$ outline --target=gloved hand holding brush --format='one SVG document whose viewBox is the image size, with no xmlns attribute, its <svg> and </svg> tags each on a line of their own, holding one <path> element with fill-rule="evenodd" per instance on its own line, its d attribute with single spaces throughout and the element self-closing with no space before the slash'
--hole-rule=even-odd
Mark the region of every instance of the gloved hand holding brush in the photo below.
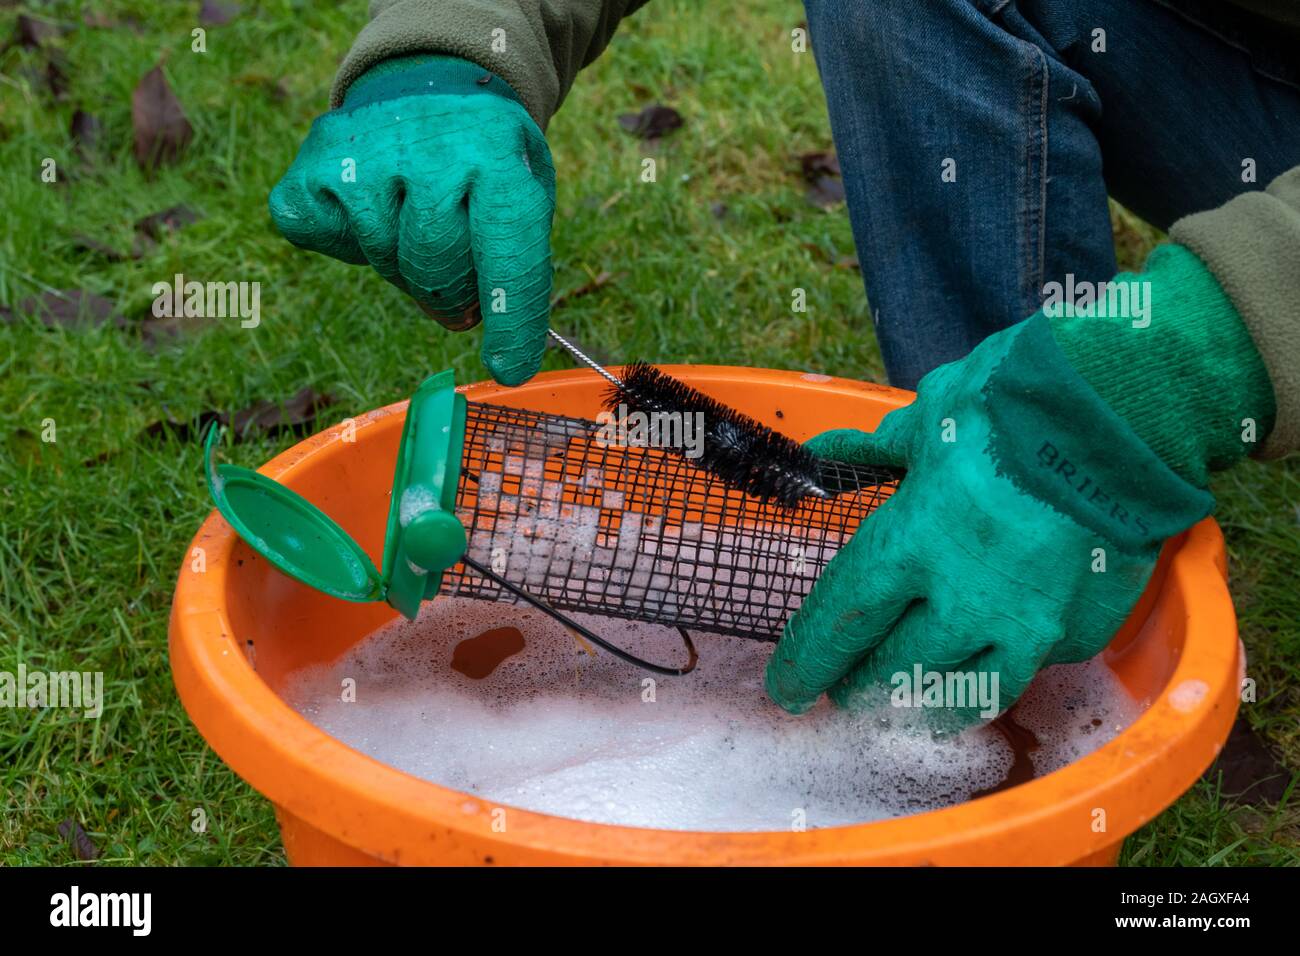
<svg viewBox="0 0 1300 956">
<path fill-rule="evenodd" d="M 823 573 L 769 660 L 766 682 L 771 698 L 792 713 L 808 709 L 824 691 L 841 706 L 888 701 L 896 673 L 976 671 L 997 675 L 1000 711 L 1016 700 L 1042 665 L 1084 660 L 1102 649 L 1131 611 L 1154 567 L 1162 543 L 1212 511 L 1206 473 L 1237 461 L 1264 440 L 1273 424 L 1276 403 L 1267 371 L 1232 303 L 1197 256 L 1180 245 L 1165 245 L 1154 251 L 1143 274 L 1116 277 L 1149 302 L 1149 324 L 1130 318 L 1072 314 L 1049 320 L 1043 312 L 986 340 L 967 357 L 936 369 L 921 380 L 914 403 L 887 416 L 875 434 L 842 429 L 818 436 L 809 446 L 825 458 L 906 467 L 901 487 L 864 524 Z M 972 706 L 938 715 L 942 725 L 970 723 L 980 708 Z"/>
<path fill-rule="evenodd" d="M 383 60 L 352 82 L 341 105 L 316 119 L 294 162 L 270 195 L 270 211 L 278 228 L 293 244 L 355 264 L 368 264 L 451 330 L 467 329 L 484 319 L 482 361 L 497 381 L 511 386 L 525 381 L 538 370 L 545 347 L 551 286 L 550 233 L 555 201 L 555 175 L 545 137 L 506 82 L 474 63 L 448 56 L 416 55 Z"/>
</svg>

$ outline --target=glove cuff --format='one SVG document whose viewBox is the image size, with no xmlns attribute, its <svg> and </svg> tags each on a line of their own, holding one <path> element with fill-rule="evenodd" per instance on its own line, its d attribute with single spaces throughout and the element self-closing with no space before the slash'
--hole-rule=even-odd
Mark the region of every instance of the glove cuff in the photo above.
<svg viewBox="0 0 1300 956">
<path fill-rule="evenodd" d="M 465 96 L 495 96 L 505 98 L 523 107 L 523 102 L 506 81 L 475 63 L 455 57 L 427 54 L 413 54 L 389 58 L 373 65 L 351 84 L 338 111 L 347 112 L 375 103 L 394 100 L 402 97 L 425 94 Z"/>
<path fill-rule="evenodd" d="M 1197 256 L 1182 246 L 1168 243 L 1155 249 L 1142 274 L 1121 274 L 1108 284 L 1113 290 L 1082 311 L 1065 307 L 1052 322 L 1056 339 L 1069 362 L 1172 470 L 1199 487 L 1208 485 L 1208 471 L 1224 469 L 1259 448 L 1273 427 L 1277 409 L 1268 373 L 1250 335 L 1227 295 Z"/>
<path fill-rule="evenodd" d="M 1211 512 L 1214 498 L 1173 471 L 1121 416 L 1117 414 L 1072 365 L 1058 345 L 1048 319 L 1040 312 L 1017 327 L 1007 348 L 982 390 L 991 433 L 988 450 L 1000 473 L 1020 489 L 1133 554 L 1152 555 L 1167 537 L 1178 534 Z"/>
</svg>

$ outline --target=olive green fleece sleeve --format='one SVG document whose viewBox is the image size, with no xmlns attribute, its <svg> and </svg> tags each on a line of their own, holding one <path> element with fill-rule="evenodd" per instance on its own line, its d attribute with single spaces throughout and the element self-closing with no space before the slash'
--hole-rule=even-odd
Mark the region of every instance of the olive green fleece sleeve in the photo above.
<svg viewBox="0 0 1300 956">
<path fill-rule="evenodd" d="M 1209 268 L 1233 304 L 1249 332 L 1269 374 L 1276 402 L 1276 423 L 1257 456 L 1277 459 L 1300 448 L 1300 165 L 1277 177 L 1265 190 L 1243 193 L 1217 209 L 1187 216 L 1172 225 L 1169 238 L 1193 251 Z"/>
<path fill-rule="evenodd" d="M 593 61 L 605 48 L 621 20 L 642 6 L 648 0 L 371 0 L 369 23 L 362 29 L 337 74 L 331 93 L 331 107 L 340 106 L 351 83 L 375 63 L 398 55 L 425 52 L 446 54 L 468 60 L 500 76 L 517 92 L 533 119 L 544 129 L 569 90 L 578 71 Z"/>
</svg>

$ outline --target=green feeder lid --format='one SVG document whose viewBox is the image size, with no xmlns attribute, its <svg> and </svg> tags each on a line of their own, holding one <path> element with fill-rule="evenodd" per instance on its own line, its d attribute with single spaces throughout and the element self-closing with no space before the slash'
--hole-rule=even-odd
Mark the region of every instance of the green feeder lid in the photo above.
<svg viewBox="0 0 1300 956">
<path fill-rule="evenodd" d="M 366 554 L 342 528 L 310 502 L 283 485 L 246 468 L 230 464 L 214 465 L 214 448 L 220 429 L 211 427 L 205 447 L 205 468 L 209 492 L 219 511 L 251 547 L 282 572 L 318 590 L 341 599 L 360 602 L 377 600 L 382 597 L 380 575 Z"/>
<path fill-rule="evenodd" d="M 214 448 L 220 429 L 211 427 L 205 446 L 205 469 L 209 491 L 218 510 L 249 545 L 282 572 L 322 592 L 341 599 L 358 602 L 385 600 L 407 617 L 416 618 L 421 601 L 438 593 L 443 572 L 459 561 L 466 548 L 466 532 L 454 514 L 466 417 L 466 399 L 455 392 L 453 373 L 446 371 L 427 378 L 411 399 L 398 452 L 387 525 L 382 576 L 364 551 L 340 526 L 309 501 L 279 483 L 246 468 L 214 461 Z"/>
</svg>

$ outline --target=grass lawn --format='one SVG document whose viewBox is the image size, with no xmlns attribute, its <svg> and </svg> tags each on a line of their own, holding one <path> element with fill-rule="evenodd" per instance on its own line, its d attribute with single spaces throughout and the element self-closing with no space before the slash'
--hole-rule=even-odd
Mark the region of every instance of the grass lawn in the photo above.
<svg viewBox="0 0 1300 956">
<path fill-rule="evenodd" d="M 57 865 L 77 861 L 59 824 L 74 819 L 98 846 L 101 863 L 278 864 L 284 859 L 270 806 L 223 765 L 192 728 L 173 690 L 165 649 L 172 586 L 189 540 L 208 510 L 198 442 L 149 425 L 288 398 L 306 384 L 338 398 L 322 425 L 406 397 L 429 372 L 452 366 L 462 382 L 486 377 L 478 361 L 479 333 L 447 334 L 370 271 L 295 250 L 271 228 L 265 199 L 326 100 L 333 69 L 364 21 L 366 3 L 261 0 L 228 25 L 208 28 L 206 54 L 190 52 L 196 5 L 99 1 L 92 7 L 110 19 L 138 18 L 139 27 L 83 27 L 81 3 L 41 8 L 77 28 L 52 42 L 62 49 L 68 90 L 58 99 L 28 72 L 44 63 L 42 51 L 16 46 L 0 54 L 0 305 L 52 290 L 90 290 L 116 302 L 126 325 L 51 330 L 28 318 L 0 327 L 0 668 L 103 670 L 108 704 L 98 722 L 55 711 L 0 711 L 0 862 Z M 788 34 L 804 17 L 796 0 L 758 0 L 719 7 L 690 0 L 657 0 L 622 29 L 608 55 L 586 71 L 548 132 L 560 178 L 554 246 L 557 292 L 580 286 L 605 270 L 617 277 L 558 311 L 554 324 L 602 357 L 796 368 L 884 380 L 859 274 L 841 260 L 854 249 L 844 206 L 823 210 L 806 202 L 797 155 L 832 146 L 813 56 L 792 54 Z M 1293 770 L 1300 769 L 1300 464 L 1243 465 L 1214 485 L 1231 553 L 1233 589 L 1259 695 L 1243 714 Z M 1237 807 L 1204 782 L 1127 842 L 1127 863 L 1300 864 L 1300 806 Z M 261 282 L 261 324 L 253 330 L 226 319 L 150 348 L 137 327 L 149 314 L 152 285 L 179 272 L 201 280 Z M 159 60 L 196 131 L 182 161 L 146 179 L 131 156 L 131 92 Z M 136 259 L 111 261 L 77 246 L 78 233 L 129 250 L 135 220 L 179 203 L 202 215 Z M 678 108 L 686 125 L 657 148 L 658 183 L 638 181 L 646 146 L 620 130 L 617 117 L 658 100 Z M 1117 238 L 1125 266 L 1137 265 L 1156 237 L 1150 229 L 1117 210 Z M 82 160 L 68 133 L 78 106 L 103 121 L 100 151 Z M 250 439 L 237 453 L 244 465 L 263 462 L 296 440 L 284 434 Z M 791 316 L 790 289 L 808 290 L 808 314 Z M 60 184 L 39 179 L 45 157 L 56 160 Z M 17 10 L 2 11 L 0 37 L 11 33 Z M 190 829 L 196 807 L 207 813 L 206 833 Z M 55 443 L 40 440 L 47 418 L 56 423 Z M 564 355 L 551 353 L 546 368 L 569 367 Z"/>
</svg>

